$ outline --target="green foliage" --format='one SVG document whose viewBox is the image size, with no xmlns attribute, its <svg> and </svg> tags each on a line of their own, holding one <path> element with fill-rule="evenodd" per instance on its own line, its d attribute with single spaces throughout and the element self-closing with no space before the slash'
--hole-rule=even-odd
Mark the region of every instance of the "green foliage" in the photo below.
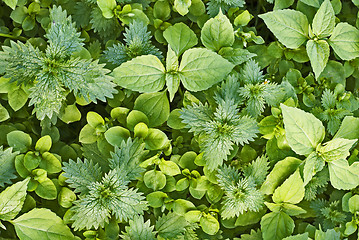
<svg viewBox="0 0 359 240">
<path fill-rule="evenodd" d="M 234 0 L 104 0 L 48 1 L 2 0 L 0 20 L 0 239 L 41 240 L 67 239 L 210 240 L 302 240 L 357 239 L 359 222 L 359 146 L 359 40 L 358 0 L 276 0 L 256 1 Z"/>
</svg>

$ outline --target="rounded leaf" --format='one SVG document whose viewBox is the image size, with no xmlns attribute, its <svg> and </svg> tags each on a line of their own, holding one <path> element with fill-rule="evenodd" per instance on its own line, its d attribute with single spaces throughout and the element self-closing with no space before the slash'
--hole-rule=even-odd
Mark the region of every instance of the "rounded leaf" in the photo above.
<svg viewBox="0 0 359 240">
<path fill-rule="evenodd" d="M 130 136 L 130 131 L 125 128 L 119 126 L 116 126 L 112 127 L 105 132 L 104 135 L 107 141 L 113 146 L 120 146 L 122 141 L 123 141 L 127 140 Z"/>
<path fill-rule="evenodd" d="M 13 151 L 21 151 L 19 152 L 24 153 L 28 150 L 29 150 L 32 143 L 32 139 L 31 139 L 30 135 L 18 130 L 14 131 L 13 131 L 7 134 L 7 141 L 10 147 L 11 147 L 15 150 Z"/>
<path fill-rule="evenodd" d="M 50 149 L 52 145 L 52 140 L 50 136 L 48 135 L 42 137 L 36 142 L 35 149 L 35 150 L 41 153 L 46 152 L 48 152 Z"/>
<path fill-rule="evenodd" d="M 166 183 L 166 177 L 162 172 L 154 170 L 150 170 L 144 174 L 144 182 L 147 187 L 152 189 L 156 191 L 156 190 L 160 190 L 165 187 Z"/>
</svg>

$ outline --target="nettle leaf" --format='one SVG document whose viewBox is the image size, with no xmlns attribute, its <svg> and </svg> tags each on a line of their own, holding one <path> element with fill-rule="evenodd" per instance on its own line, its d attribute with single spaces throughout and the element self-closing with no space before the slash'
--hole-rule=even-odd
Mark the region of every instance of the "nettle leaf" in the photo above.
<svg viewBox="0 0 359 240">
<path fill-rule="evenodd" d="M 54 213 L 48 209 L 36 208 L 22 215 L 16 219 L 12 221 L 13 225 L 15 226 L 15 230 L 19 238 L 22 240 L 43 239 L 43 240 L 62 239 L 73 240 L 77 239 L 72 233 L 68 226 L 64 224 L 63 220 L 58 216 Z"/>
<path fill-rule="evenodd" d="M 291 107 L 281 104 L 282 111 L 286 134 L 286 138 L 292 150 L 301 155 L 308 155 L 315 150 L 318 145 L 322 142 L 325 136 L 325 129 L 321 121 L 319 120 L 313 115 L 302 110 L 297 108 Z"/>
<path fill-rule="evenodd" d="M 348 190 L 352 189 L 358 186 L 359 184 L 359 163 L 357 162 L 356 162 L 349 166 L 349 164 L 347 160 L 343 159 L 339 159 L 334 161 L 328 162 L 328 165 L 330 177 L 330 181 L 333 187 L 337 189 L 341 189 Z"/>
<path fill-rule="evenodd" d="M 262 234 L 263 240 L 281 240 L 286 237 L 290 236 L 293 233 L 295 225 L 293 220 L 290 216 L 285 213 L 280 211 L 281 212 L 272 212 L 267 214 L 263 216 L 260 223 L 261 225 Z"/>
<path fill-rule="evenodd" d="M 12 184 L 11 180 L 16 178 L 17 176 L 14 174 L 16 173 L 15 164 L 14 159 L 15 161 L 15 156 L 18 155 L 18 152 L 12 152 L 12 148 L 9 148 L 5 150 L 3 150 L 3 146 L 0 146 L 0 187 L 4 187 L 6 183 L 7 184 Z"/>
<path fill-rule="evenodd" d="M 155 235 L 154 226 L 151 226 L 150 219 L 145 222 L 143 216 L 136 216 L 133 218 L 134 219 L 129 221 L 129 226 L 125 227 L 126 232 L 122 232 L 121 239 L 128 240 L 144 240 L 142 239 L 151 240 L 156 240 Z"/>
<path fill-rule="evenodd" d="M 312 40 L 309 40 L 306 45 L 306 50 L 312 66 L 316 78 L 318 78 L 323 71 L 327 63 L 329 58 L 330 52 L 329 44 L 324 40 L 320 40 L 316 41 Z"/>
<path fill-rule="evenodd" d="M 350 155 L 349 151 L 353 145 L 358 141 L 356 140 L 351 140 L 340 138 L 337 138 L 325 143 L 324 146 L 319 149 L 320 155 L 324 160 L 328 162 L 333 161 L 340 159 L 346 159 L 346 157 Z"/>
<path fill-rule="evenodd" d="M 284 182 L 281 186 L 276 189 L 274 193 L 272 198 L 275 203 L 281 203 L 283 202 L 295 204 L 299 203 L 304 197 L 305 190 L 303 181 L 300 175 L 299 170 L 296 170 L 294 174 L 293 174 L 287 179 Z"/>
<path fill-rule="evenodd" d="M 283 10 L 278 10 L 259 15 L 260 18 L 262 18 L 267 26 L 283 45 L 284 45 L 288 48 L 295 49 L 301 46 L 308 38 L 308 33 L 309 25 L 307 17 L 301 12 L 288 9 Z"/>
<path fill-rule="evenodd" d="M 330 36 L 330 35 L 333 31 L 335 26 L 335 14 L 332 5 L 329 0 L 325 0 L 321 5 L 319 9 L 313 19 L 312 28 L 313 32 L 318 38 L 322 38 Z"/>
<path fill-rule="evenodd" d="M 185 234 L 186 228 L 189 224 L 184 217 L 185 216 L 177 215 L 176 213 L 170 212 L 168 214 L 158 218 L 155 225 L 155 229 L 157 230 L 159 236 L 165 239 L 175 239 L 180 236 Z"/>
<path fill-rule="evenodd" d="M 204 25 L 201 31 L 201 40 L 203 45 L 207 48 L 214 51 L 219 51 L 223 47 L 229 47 L 233 45 L 234 41 L 234 30 L 232 25 L 228 18 L 220 10 L 217 16 L 207 21 Z"/>
<path fill-rule="evenodd" d="M 183 23 L 177 23 L 172 26 L 168 27 L 163 33 L 163 36 L 167 42 L 170 46 L 170 47 L 176 54 L 178 56 L 182 54 L 185 51 L 196 45 L 197 45 L 198 41 L 196 34 L 187 25 Z"/>
<path fill-rule="evenodd" d="M 336 54 L 343 60 L 351 60 L 358 57 L 359 55 L 359 30 L 356 28 L 347 23 L 338 23 L 328 41 L 330 45 L 333 49 Z"/>
<path fill-rule="evenodd" d="M 30 180 L 30 178 L 26 178 L 26 179 L 20 182 L 18 182 L 7 188 L 3 191 L 0 194 L 0 219 L 2 220 L 9 221 L 13 219 L 20 211 L 21 210 L 24 203 L 27 192 L 27 186 Z"/>
<path fill-rule="evenodd" d="M 145 56 L 140 56 L 122 64 L 118 67 L 113 70 L 114 82 L 120 86 L 134 91 L 145 92 L 154 92 L 158 91 L 162 89 L 165 83 L 165 69 L 162 63 L 156 56 L 152 55 L 143 55 Z"/>
<path fill-rule="evenodd" d="M 233 69 L 234 65 L 219 55 L 209 50 L 201 48 L 194 48 L 188 50 L 183 54 L 179 69 L 181 82 L 187 90 L 195 92 L 205 90 L 209 88 L 215 84 L 223 80 L 225 76 L 229 74 L 232 69 Z"/>
</svg>

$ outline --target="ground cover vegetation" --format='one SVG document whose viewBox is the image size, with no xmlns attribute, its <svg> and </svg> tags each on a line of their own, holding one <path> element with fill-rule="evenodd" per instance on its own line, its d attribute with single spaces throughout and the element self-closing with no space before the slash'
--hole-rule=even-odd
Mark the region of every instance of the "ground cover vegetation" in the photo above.
<svg viewBox="0 0 359 240">
<path fill-rule="evenodd" d="M 212 240 L 223 239 L 246 240 L 320 240 L 359 239 L 359 145 L 359 0 L 101 0 L 1 0 L 0 8 L 0 240 L 115 239 L 138 240 Z"/>
</svg>

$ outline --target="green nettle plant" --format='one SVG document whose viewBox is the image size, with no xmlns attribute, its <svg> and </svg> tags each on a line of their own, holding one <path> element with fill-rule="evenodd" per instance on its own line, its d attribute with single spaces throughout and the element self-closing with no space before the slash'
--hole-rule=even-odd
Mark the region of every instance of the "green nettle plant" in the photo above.
<svg viewBox="0 0 359 240">
<path fill-rule="evenodd" d="M 131 0 L 36 0 L 2 0 L 0 8 L 0 240 L 220 240 L 359 240 L 359 13 L 358 0 Z"/>
</svg>

